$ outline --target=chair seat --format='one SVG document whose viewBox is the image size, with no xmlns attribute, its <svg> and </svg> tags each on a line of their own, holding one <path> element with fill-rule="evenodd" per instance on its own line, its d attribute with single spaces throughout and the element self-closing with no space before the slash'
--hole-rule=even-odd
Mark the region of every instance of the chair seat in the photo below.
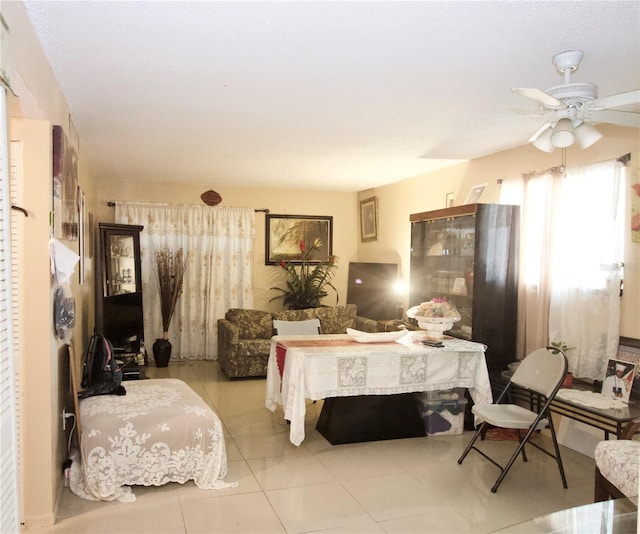
<svg viewBox="0 0 640 534">
<path fill-rule="evenodd" d="M 534 422 L 537 417 L 537 414 L 518 405 L 512 404 L 493 404 L 489 405 L 474 405 L 471 410 L 479 419 L 497 427 L 519 429 L 528 429 Z M 535 428 L 540 431 L 548 426 L 547 419 L 543 418 Z"/>
<path fill-rule="evenodd" d="M 598 443 L 596 447 L 594 457 L 596 465 L 604 477 L 627 497 L 638 497 L 640 454 L 640 442 L 632 440 L 606 440 Z"/>
</svg>

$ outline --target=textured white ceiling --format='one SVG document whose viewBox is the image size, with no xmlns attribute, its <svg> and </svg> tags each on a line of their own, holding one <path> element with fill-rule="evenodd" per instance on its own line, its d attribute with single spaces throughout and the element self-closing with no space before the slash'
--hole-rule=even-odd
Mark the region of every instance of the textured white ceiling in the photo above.
<svg viewBox="0 0 640 534">
<path fill-rule="evenodd" d="M 253 185 L 355 191 L 389 183 L 450 164 L 451 160 L 470 159 L 523 144 L 545 119 L 520 116 L 536 112 L 535 104 L 510 92 L 511 87 L 549 87 L 563 82 L 550 60 L 554 54 L 569 49 L 584 49 L 585 57 L 573 80 L 597 83 L 602 96 L 640 88 L 640 1 L 604 1 L 418 2 L 366 2 L 26 1 L 25 7 L 71 109 L 72 119 L 80 135 L 82 155 L 90 158 L 96 176 L 117 180 L 245 186 Z"/>
</svg>

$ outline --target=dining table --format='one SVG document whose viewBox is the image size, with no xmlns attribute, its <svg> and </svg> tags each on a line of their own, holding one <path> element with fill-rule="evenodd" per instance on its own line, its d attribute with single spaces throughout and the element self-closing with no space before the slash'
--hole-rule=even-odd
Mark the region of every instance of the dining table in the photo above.
<svg viewBox="0 0 640 534">
<path fill-rule="evenodd" d="M 282 406 L 284 418 L 290 422 L 289 439 L 292 444 L 299 446 L 305 437 L 306 400 L 327 400 L 345 397 L 376 397 L 459 388 L 466 388 L 475 404 L 493 403 L 493 396 L 485 358 L 486 345 L 456 338 L 444 337 L 441 347 L 426 346 L 422 342 L 426 333 L 421 331 L 409 331 L 395 341 L 375 342 L 375 335 L 370 336 L 374 342 L 359 342 L 347 334 L 292 335 L 274 336 L 271 341 L 267 372 L 265 405 L 271 412 Z"/>
</svg>

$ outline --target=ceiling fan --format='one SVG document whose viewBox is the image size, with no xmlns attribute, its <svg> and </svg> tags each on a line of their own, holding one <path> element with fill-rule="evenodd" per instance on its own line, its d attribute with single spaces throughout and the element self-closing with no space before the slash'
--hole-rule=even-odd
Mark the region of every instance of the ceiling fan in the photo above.
<svg viewBox="0 0 640 534">
<path fill-rule="evenodd" d="M 640 89 L 604 97 L 598 98 L 598 88 L 595 84 L 587 82 L 571 82 L 571 74 L 579 68 L 584 52 L 577 50 L 570 50 L 553 56 L 553 64 L 560 73 L 564 75 L 564 83 L 544 90 L 532 88 L 513 88 L 514 92 L 539 104 L 541 108 L 550 118 L 528 141 L 542 151 L 551 152 L 556 148 L 565 148 L 576 142 L 583 149 L 592 145 L 603 136 L 591 123 L 607 123 L 640 128 L 640 113 L 612 109 L 640 102 Z"/>
</svg>

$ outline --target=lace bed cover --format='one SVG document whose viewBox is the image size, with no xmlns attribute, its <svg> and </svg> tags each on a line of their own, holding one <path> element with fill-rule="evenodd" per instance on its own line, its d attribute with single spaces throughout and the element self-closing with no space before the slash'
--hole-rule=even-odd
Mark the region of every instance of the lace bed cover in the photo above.
<svg viewBox="0 0 640 534">
<path fill-rule="evenodd" d="M 71 489 L 77 496 L 90 500 L 105 500 L 134 501 L 135 497 L 129 485 L 159 486 L 169 482 L 184 483 L 192 479 L 200 489 L 220 489 L 238 485 L 221 480 L 227 475 L 227 459 L 222 424 L 218 417 L 206 403 L 184 381 L 166 378 L 124 382 L 126 396 L 106 395 L 87 398 L 80 401 L 79 408 L 82 433 L 80 454 L 76 453 L 71 466 Z"/>
<path fill-rule="evenodd" d="M 485 345 L 457 339 L 445 339 L 443 348 L 426 347 L 420 343 L 421 335 L 416 331 L 392 343 L 356 343 L 348 335 L 288 336 L 273 336 L 267 372 L 265 406 L 272 411 L 282 404 L 285 419 L 290 420 L 290 442 L 298 447 L 306 437 L 304 425 L 306 410 L 305 399 L 319 400 L 329 397 L 364 395 L 378 395 L 452 389 L 458 387 L 468 388 L 475 403 L 490 404 L 493 399 L 484 353 Z M 277 344 L 287 348 L 282 370 L 278 368 Z"/>
</svg>

